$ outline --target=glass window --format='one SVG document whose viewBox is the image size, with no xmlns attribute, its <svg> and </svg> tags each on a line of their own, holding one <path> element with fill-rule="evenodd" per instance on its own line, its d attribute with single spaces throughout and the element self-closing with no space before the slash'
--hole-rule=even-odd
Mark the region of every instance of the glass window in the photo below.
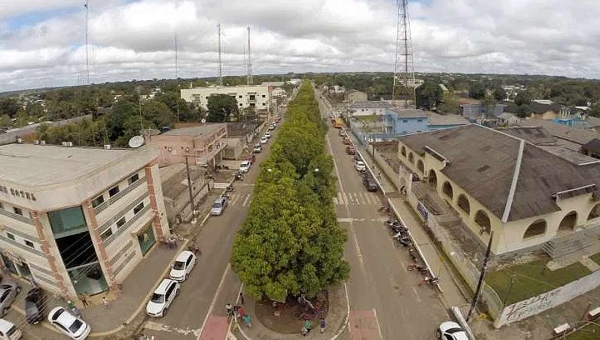
<svg viewBox="0 0 600 340">
<path fill-rule="evenodd" d="M 403 123 L 407 123 L 409 121 L 407 120 L 403 120 Z"/>
<path fill-rule="evenodd" d="M 130 185 L 134 183 L 139 180 L 139 175 L 137 174 L 135 174 L 128 179 L 128 184 Z"/>
<path fill-rule="evenodd" d="M 136 214 L 144 208 L 144 203 L 142 202 L 133 209 L 134 213 L 135 214 Z"/>
<path fill-rule="evenodd" d="M 118 185 L 114 187 L 109 190 L 109 197 L 113 197 L 114 196 L 118 193 L 119 193 L 119 187 Z"/>
<path fill-rule="evenodd" d="M 30 241 L 28 240 L 24 240 L 25 245 L 30 246 L 28 247 L 34 248 L 34 244 Z"/>
<path fill-rule="evenodd" d="M 17 207 L 13 207 L 13 209 L 14 213 L 19 215 L 23 216 L 23 212 L 22 209 L 21 209 Z"/>
<path fill-rule="evenodd" d="M 266 95 L 262 95 L 262 98 L 266 98 Z"/>
<path fill-rule="evenodd" d="M 108 229 L 104 232 L 101 234 L 101 238 L 103 241 L 110 237 L 113 233 L 111 228 Z"/>
<path fill-rule="evenodd" d="M 2 203 L 0 201 L 0 209 L 4 209 L 4 207 Z"/>
<path fill-rule="evenodd" d="M 81 206 L 76 207 L 68 208 L 48 213 L 49 218 L 52 229 L 55 234 L 80 228 L 85 228 L 87 227 L 84 215 Z"/>
<path fill-rule="evenodd" d="M 118 228 L 119 228 L 125 224 L 126 222 L 126 221 L 125 217 L 122 217 L 122 218 L 118 220 L 116 224 Z"/>
<path fill-rule="evenodd" d="M 104 203 L 104 199 L 103 195 L 101 195 L 93 199 L 91 203 L 92 203 L 92 207 L 96 207 L 103 203 Z"/>
<path fill-rule="evenodd" d="M 7 232 L 6 234 L 9 239 L 14 240 L 15 240 L 15 236 L 12 234 Z"/>
</svg>

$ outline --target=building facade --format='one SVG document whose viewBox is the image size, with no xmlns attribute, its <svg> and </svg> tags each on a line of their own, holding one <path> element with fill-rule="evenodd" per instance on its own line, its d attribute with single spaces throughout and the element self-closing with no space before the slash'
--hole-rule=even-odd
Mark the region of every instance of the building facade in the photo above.
<svg viewBox="0 0 600 340">
<path fill-rule="evenodd" d="M 105 149 L 13 144 L 0 146 L 0 250 L 3 266 L 14 274 L 31 279 L 48 291 L 72 298 L 84 293 L 91 295 L 117 288 L 155 243 L 170 234 L 163 201 L 161 184 L 158 171 L 158 152 L 154 147 L 145 146 L 138 149 Z"/>
<path fill-rule="evenodd" d="M 248 85 L 250 86 L 214 87 L 206 87 L 186 89 L 181 89 L 181 98 L 190 103 L 197 105 L 206 110 L 209 97 L 215 94 L 224 94 L 235 98 L 238 104 L 239 109 L 246 109 L 248 108 L 256 110 L 269 110 L 269 106 L 271 98 L 270 93 L 270 87 L 261 85 Z"/>
<path fill-rule="evenodd" d="M 385 133 L 390 133 L 396 135 L 403 135 L 428 131 L 428 118 L 424 111 L 416 109 L 396 109 L 392 110 L 387 110 L 385 115 L 384 126 Z"/>
<path fill-rule="evenodd" d="M 376 115 L 380 115 L 382 116 L 386 114 L 386 110 L 391 108 L 392 106 L 389 102 L 383 101 L 356 101 L 351 104 L 349 108 L 349 117 L 367 116 Z"/>
<path fill-rule="evenodd" d="M 367 94 L 363 92 L 355 90 L 350 90 L 345 93 L 345 101 L 351 104 L 355 102 L 365 102 L 369 99 L 368 98 Z"/>
<path fill-rule="evenodd" d="M 159 135 L 149 136 L 146 137 L 146 142 L 157 147 L 160 153 L 158 159 L 159 166 L 166 166 L 179 163 L 185 163 L 188 156 L 188 162 L 198 165 L 210 165 L 215 166 L 219 160 L 222 150 L 226 147 L 225 139 L 227 136 L 227 129 L 226 124 L 205 124 L 197 126 L 170 130 Z"/>
</svg>

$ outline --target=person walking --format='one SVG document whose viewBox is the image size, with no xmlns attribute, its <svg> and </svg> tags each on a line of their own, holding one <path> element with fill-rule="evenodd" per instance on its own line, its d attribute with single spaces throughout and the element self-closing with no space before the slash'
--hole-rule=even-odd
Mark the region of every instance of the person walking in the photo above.
<svg viewBox="0 0 600 340">
<path fill-rule="evenodd" d="M 308 334 L 311 330 L 312 326 L 309 320 L 307 320 L 309 319 L 305 320 L 304 327 L 307 331 Z"/>
<path fill-rule="evenodd" d="M 301 331 L 302 336 L 306 336 L 308 333 L 308 331 L 304 326 Z"/>
<path fill-rule="evenodd" d="M 320 320 L 320 332 L 323 333 L 324 333 L 324 332 L 326 328 L 326 323 L 325 318 L 322 317 Z"/>
<path fill-rule="evenodd" d="M 68 309 L 72 310 L 75 306 L 74 305 L 72 301 L 70 300 L 68 300 L 67 303 Z"/>
<path fill-rule="evenodd" d="M 233 316 L 233 308 L 231 304 L 229 303 L 227 303 L 225 307 L 226 309 L 226 313 L 228 318 L 232 316 Z"/>
<path fill-rule="evenodd" d="M 246 315 L 244 310 L 243 307 L 240 306 L 238 310 L 238 314 L 241 319 L 243 320 L 243 317 Z"/>
<path fill-rule="evenodd" d="M 80 296 L 80 299 L 82 303 L 84 308 L 89 306 L 89 302 L 87 300 L 87 292 L 86 292 Z"/>
<path fill-rule="evenodd" d="M 243 318 L 244 324 L 249 328 L 251 328 L 251 317 L 247 314 L 245 314 Z"/>
<path fill-rule="evenodd" d="M 241 305 L 245 305 L 244 304 L 245 299 L 243 293 L 241 292 L 240 291 L 239 296 Z"/>
<path fill-rule="evenodd" d="M 106 307 L 110 306 L 109 305 L 109 302 L 106 297 L 107 296 L 103 296 L 102 301 L 103 305 Z"/>
</svg>

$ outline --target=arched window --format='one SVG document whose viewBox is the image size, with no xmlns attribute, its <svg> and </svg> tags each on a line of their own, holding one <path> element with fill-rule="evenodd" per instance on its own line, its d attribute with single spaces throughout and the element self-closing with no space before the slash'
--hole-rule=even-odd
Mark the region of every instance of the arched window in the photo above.
<svg viewBox="0 0 600 340">
<path fill-rule="evenodd" d="M 422 173 L 424 173 L 424 165 L 423 161 L 419 159 L 417 162 L 417 166 L 418 170 Z"/>
<path fill-rule="evenodd" d="M 451 199 L 453 199 L 453 189 L 451 185 L 448 181 L 447 181 L 443 183 L 442 189 L 443 193 Z"/>
<path fill-rule="evenodd" d="M 458 197 L 458 206 L 461 210 L 467 214 L 470 214 L 470 204 L 468 199 L 464 194 L 460 194 Z"/>
<path fill-rule="evenodd" d="M 577 217 L 578 215 L 576 211 L 571 211 L 564 217 L 560 223 L 558 230 L 558 232 L 569 231 L 571 231 L 575 229 L 577 222 Z"/>
<path fill-rule="evenodd" d="M 491 229 L 491 224 L 489 216 L 482 210 L 478 210 L 475 216 L 475 220 L 476 224 L 480 227 L 480 232 L 479 234 L 481 235 L 485 233 L 490 233 Z"/>
<path fill-rule="evenodd" d="M 437 188 L 437 177 L 436 173 L 433 169 L 429 171 L 428 180 L 431 186 L 435 188 L 436 186 Z"/>
<path fill-rule="evenodd" d="M 405 146 L 402 146 L 401 149 L 401 155 L 405 157 L 406 157 L 406 150 Z"/>
<path fill-rule="evenodd" d="M 586 219 L 590 220 L 595 218 L 600 217 L 600 203 L 594 206 L 588 215 L 588 218 Z"/>
<path fill-rule="evenodd" d="M 524 234 L 523 239 L 525 239 L 545 234 L 547 226 L 547 224 L 545 220 L 538 220 L 531 224 L 527 229 Z"/>
<path fill-rule="evenodd" d="M 411 164 L 415 163 L 414 162 L 414 156 L 412 152 L 409 152 L 408 159 Z"/>
</svg>

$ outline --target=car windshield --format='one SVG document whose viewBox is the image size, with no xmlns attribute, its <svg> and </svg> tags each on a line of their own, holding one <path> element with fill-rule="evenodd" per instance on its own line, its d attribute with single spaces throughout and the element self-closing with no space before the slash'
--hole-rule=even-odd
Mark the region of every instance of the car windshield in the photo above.
<svg viewBox="0 0 600 340">
<path fill-rule="evenodd" d="M 222 204 L 218 202 L 215 202 L 212 206 L 212 208 L 221 208 L 222 206 Z"/>
<path fill-rule="evenodd" d="M 249 162 L 243 162 L 242 161 L 241 166 L 245 167 L 249 166 Z"/>
<path fill-rule="evenodd" d="M 464 331 L 460 328 L 451 328 L 447 330 L 446 333 L 453 334 L 458 332 L 462 332 Z"/>
<path fill-rule="evenodd" d="M 185 262 L 177 261 L 173 264 L 173 269 L 177 270 L 181 270 L 185 268 Z"/>
<path fill-rule="evenodd" d="M 163 303 L 164 301 L 164 295 L 155 293 L 154 292 L 151 298 L 151 301 L 155 303 Z"/>
<path fill-rule="evenodd" d="M 356 165 L 357 163 L 357 166 L 362 166 L 365 164 L 361 161 L 357 161 Z"/>
<path fill-rule="evenodd" d="M 78 319 L 75 319 L 75 320 L 69 327 L 70 332 L 73 333 L 77 333 L 78 330 L 83 326 L 83 322 Z"/>
</svg>

